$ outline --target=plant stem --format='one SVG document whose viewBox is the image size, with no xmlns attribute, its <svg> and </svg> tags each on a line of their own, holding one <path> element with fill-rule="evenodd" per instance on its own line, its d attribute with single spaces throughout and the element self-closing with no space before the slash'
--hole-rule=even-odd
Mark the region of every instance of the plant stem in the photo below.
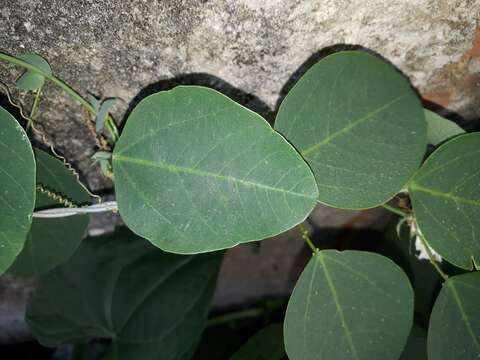
<svg viewBox="0 0 480 360">
<path fill-rule="evenodd" d="M 43 70 L 29 63 L 10 55 L 0 52 L 0 60 L 2 60 L 18 66 L 20 66 L 35 73 L 39 74 L 61 88 L 64 91 L 72 98 L 77 101 L 91 113 L 97 116 L 97 112 L 92 105 L 71 87 L 63 81 L 53 75 L 43 71 Z M 118 131 L 112 117 L 110 116 L 107 117 L 106 127 L 110 133 L 110 134 L 114 143 L 118 138 Z"/>
<path fill-rule="evenodd" d="M 71 208 L 55 208 L 42 210 L 34 212 L 33 215 L 34 218 L 58 218 L 94 213 L 114 211 L 118 211 L 117 203 L 114 201 L 110 201 L 97 204 L 83 207 Z"/>
<path fill-rule="evenodd" d="M 426 240 L 420 232 L 418 232 L 418 235 L 426 251 L 429 258 L 430 262 L 434 267 L 439 274 L 445 281 L 448 279 L 448 275 L 445 274 L 436 261 Z"/>
<path fill-rule="evenodd" d="M 315 254 L 319 251 L 317 247 L 316 248 L 309 236 L 309 234 L 302 222 L 300 225 L 299 223 L 299 229 L 302 237 L 307 244 L 310 248 L 312 250 L 313 254 Z"/>
<path fill-rule="evenodd" d="M 260 308 L 254 308 L 250 309 L 242 310 L 215 317 L 208 321 L 208 326 L 216 326 L 232 322 L 232 321 L 241 320 L 249 318 L 261 317 L 264 313 L 264 309 Z"/>
<path fill-rule="evenodd" d="M 398 208 L 391 206 L 387 204 L 383 204 L 380 206 L 391 212 L 402 217 L 404 217 L 408 216 L 408 213 Z"/>
<path fill-rule="evenodd" d="M 39 105 L 41 94 L 42 88 L 43 90 L 43 84 L 36 92 L 34 100 L 30 114 L 29 119 L 27 123 L 26 129 L 28 130 L 34 121 L 37 110 Z"/>
</svg>

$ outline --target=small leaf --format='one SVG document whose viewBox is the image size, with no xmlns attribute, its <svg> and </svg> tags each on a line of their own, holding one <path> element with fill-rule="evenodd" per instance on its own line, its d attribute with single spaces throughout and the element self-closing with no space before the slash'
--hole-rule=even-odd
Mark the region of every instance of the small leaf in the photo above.
<svg viewBox="0 0 480 360">
<path fill-rule="evenodd" d="M 117 99 L 113 98 L 109 99 L 107 99 L 102 102 L 98 111 L 95 122 L 96 126 L 96 132 L 99 133 L 103 130 L 105 122 L 106 119 L 111 108 L 115 103 Z"/>
<path fill-rule="evenodd" d="M 297 83 L 284 99 L 280 107 L 274 127 L 285 136 L 301 153 L 312 169 L 318 185 L 319 201 L 334 207 L 356 209 L 373 207 L 384 203 L 400 191 L 420 165 L 426 149 L 426 126 L 422 105 L 407 80 L 386 62 L 368 53 L 356 51 L 345 51 L 326 57 L 311 68 Z"/>
<path fill-rule="evenodd" d="M 4 272 L 13 262 L 22 249 L 31 225 L 35 199 L 35 161 L 30 142 L 25 132 L 12 115 L 0 106 L 0 234 L 0 274 Z"/>
<path fill-rule="evenodd" d="M 425 116 L 427 124 L 427 140 L 429 144 L 436 146 L 452 138 L 465 132 L 462 128 L 452 121 L 448 120 L 433 112 L 429 110 L 425 109 Z"/>
<path fill-rule="evenodd" d="M 87 94 L 87 100 L 97 113 L 100 107 L 101 102 L 99 98 L 98 100 L 95 96 L 91 94 Z"/>
<path fill-rule="evenodd" d="M 41 73 L 30 70 L 26 70 L 16 82 L 16 87 L 21 90 L 28 91 L 35 91 L 39 89 L 43 86 L 45 81 L 45 77 Z M 32 53 L 22 54 L 18 58 L 34 66 L 44 73 L 49 75 L 53 74 L 51 68 L 48 62 L 42 57 L 36 54 Z"/>
<path fill-rule="evenodd" d="M 111 159 L 112 157 L 112 153 L 104 151 L 97 151 L 92 157 L 92 159 L 99 161 L 102 160 L 107 160 L 107 161 Z"/>
<path fill-rule="evenodd" d="M 120 215 L 129 228 L 165 251 L 180 253 L 196 253 L 228 248 L 244 242 L 263 239 L 280 233 L 303 221 L 316 204 L 317 192 L 314 177 L 307 165 L 291 145 L 270 127 L 264 119 L 214 90 L 195 86 L 181 86 L 171 90 L 152 95 L 141 101 L 131 113 L 113 153 L 113 167 L 115 178 L 115 187 Z"/>
<path fill-rule="evenodd" d="M 466 269 L 472 269 L 472 262 L 480 265 L 480 207 L 480 133 L 472 133 L 459 136 L 442 145 L 428 158 L 409 184 L 409 191 L 416 220 L 422 233 L 431 247 L 444 258 L 456 266 Z"/>
<path fill-rule="evenodd" d="M 475 272 L 449 278 L 444 284 L 435 304 L 431 315 L 428 334 L 428 351 L 429 359 L 434 360 L 472 360 L 480 358 L 480 311 L 478 298 L 480 298 L 480 272 Z"/>
<path fill-rule="evenodd" d="M 38 276 L 49 271 L 58 265 L 66 261 L 75 251 L 86 234 L 89 218 L 85 214 L 71 217 L 47 219 L 34 218 L 29 234 L 22 251 L 16 259 L 9 271 L 13 275 L 24 277 Z M 61 196 L 79 206 L 88 204 L 90 200 L 88 193 L 78 182 L 77 178 L 57 159 L 40 150 L 35 149 L 35 157 L 37 168 L 37 182 L 41 187 Z M 37 189 L 35 209 L 59 207 L 65 207 L 61 203 Z"/>
<path fill-rule="evenodd" d="M 421 327 L 417 325 L 414 325 L 411 331 L 405 348 L 402 353 L 400 360 L 427 360 L 427 332 Z"/>
<path fill-rule="evenodd" d="M 192 256 L 180 256 L 163 252 L 123 228 L 110 236 L 86 239 L 68 262 L 58 267 L 42 278 L 27 310 L 27 321 L 35 337 L 45 346 L 56 346 L 90 338 L 103 338 L 112 339 L 111 352 L 117 360 L 173 360 L 188 359 L 194 349 L 205 326 L 222 257 L 221 253 Z"/>
<path fill-rule="evenodd" d="M 283 324 L 272 324 L 263 329 L 253 337 L 247 341 L 247 343 L 237 352 L 229 360 L 282 360 L 285 356 L 285 352 L 283 342 Z"/>
<path fill-rule="evenodd" d="M 286 313 L 284 331 L 286 351 L 291 360 L 351 359 L 358 360 L 398 360 L 405 345 L 412 325 L 413 313 L 413 292 L 408 279 L 401 269 L 390 260 L 377 254 L 358 251 L 348 251 L 324 250 L 314 255 L 301 275 L 291 296 Z"/>
</svg>

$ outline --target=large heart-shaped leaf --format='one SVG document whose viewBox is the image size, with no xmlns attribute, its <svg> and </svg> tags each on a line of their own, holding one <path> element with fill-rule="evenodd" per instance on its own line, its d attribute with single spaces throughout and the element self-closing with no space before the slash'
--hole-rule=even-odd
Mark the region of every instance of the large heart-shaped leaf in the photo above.
<svg viewBox="0 0 480 360">
<path fill-rule="evenodd" d="M 313 175 L 307 165 L 293 147 L 271 128 L 264 119 L 214 90 L 194 86 L 182 87 L 148 96 L 134 109 L 114 150 L 113 165 L 117 198 L 120 214 L 129 228 L 164 250 L 179 253 L 198 253 L 231 247 L 239 243 L 261 239 L 278 234 L 294 226 L 305 219 L 315 204 L 318 193 Z"/>
<path fill-rule="evenodd" d="M 318 186 L 320 201 L 328 205 L 344 208 L 367 208 L 382 204 L 399 192 L 420 165 L 426 146 L 426 128 L 423 109 L 409 82 L 390 65 L 376 57 L 363 52 L 349 51 L 328 56 L 312 67 L 297 83 L 282 102 L 274 127 L 296 146 L 313 170 Z"/>
<path fill-rule="evenodd" d="M 413 292 L 407 277 L 397 265 L 387 258 L 377 254 L 358 251 L 349 251 L 323 250 L 314 255 L 302 273 L 296 285 L 288 305 L 284 328 L 286 352 L 291 360 L 353 359 L 358 360 L 398 360 L 405 345 L 412 325 L 413 313 Z"/>
<path fill-rule="evenodd" d="M 426 161 L 409 184 L 409 190 L 415 215 L 419 228 L 429 244 L 436 252 L 453 264 L 465 269 L 472 269 L 472 261 L 480 269 L 480 193 L 480 132 L 458 136 L 439 147 Z"/>
<path fill-rule="evenodd" d="M 475 360 L 480 358 L 480 309 L 479 305 L 480 291 L 480 272 L 466 274 L 452 277 L 445 282 L 434 306 L 430 320 L 428 336 L 428 351 L 429 359 L 434 360 Z"/>
<path fill-rule="evenodd" d="M 113 236 L 86 239 L 69 261 L 53 270 L 41 279 L 40 286 L 35 293 L 27 311 L 27 321 L 37 339 L 48 347 L 89 338 L 112 338 L 111 352 L 117 360 L 150 359 L 174 360 L 187 359 L 192 353 L 204 328 L 211 301 L 222 256 L 218 253 L 193 256 L 182 256 L 166 253 L 154 247 L 146 241 L 124 230 L 118 230 Z"/>
<path fill-rule="evenodd" d="M 455 123 L 429 110 L 425 109 L 425 117 L 427 124 L 427 140 L 429 144 L 436 146 L 444 142 L 449 139 L 466 132 L 462 128 Z"/>
<path fill-rule="evenodd" d="M 37 276 L 47 272 L 68 259 L 74 252 L 86 234 L 89 218 L 85 215 L 60 218 L 44 219 L 34 218 L 30 231 L 22 251 L 18 256 L 8 272 L 21 277 Z M 81 206 L 89 203 L 90 198 L 85 188 L 80 185 L 75 175 L 65 167 L 61 161 L 40 150 L 35 149 L 35 157 L 37 169 L 37 185 L 41 190 L 37 189 L 35 205 L 36 209 L 59 207 L 66 205 L 59 202 L 63 199 L 69 201 L 69 205 Z"/>
<path fill-rule="evenodd" d="M 31 223 L 35 199 L 35 162 L 33 152 L 27 135 L 12 115 L 0 107 L 0 182 L 1 186 L 0 193 L 0 274 L 4 272 L 12 263 L 20 252 L 26 239 Z"/>
<path fill-rule="evenodd" d="M 232 356 L 229 360 L 280 360 L 284 359 L 285 355 L 283 340 L 283 324 L 271 324 L 259 332 L 253 337 Z"/>
</svg>

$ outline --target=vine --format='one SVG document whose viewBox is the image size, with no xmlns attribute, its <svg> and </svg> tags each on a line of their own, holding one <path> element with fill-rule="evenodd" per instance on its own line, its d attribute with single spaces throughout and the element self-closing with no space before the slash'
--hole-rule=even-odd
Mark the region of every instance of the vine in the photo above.
<svg viewBox="0 0 480 360">
<path fill-rule="evenodd" d="M 330 55 L 313 66 L 288 93 L 280 106 L 273 129 L 263 118 L 216 91 L 201 86 L 182 86 L 146 97 L 132 110 L 120 135 L 110 111 L 116 99 L 85 98 L 52 73 L 49 63 L 35 53 L 16 57 L 0 52 L 0 59 L 25 70 L 15 85 L 33 96 L 28 116 L 22 102 L 14 101 L 8 85 L 1 83 L 9 102 L 26 122 L 25 131 L 12 115 L 0 107 L 1 180 L 0 213 L 0 271 L 40 279 L 27 311 L 27 321 L 35 337 L 44 345 L 52 346 L 92 339 L 108 339 L 105 358 L 128 359 L 179 359 L 192 359 L 204 329 L 263 317 L 263 308 L 251 308 L 207 320 L 224 249 L 275 236 L 295 227 L 312 254 L 290 297 L 282 325 L 271 324 L 250 340 L 232 359 L 269 355 L 271 360 L 280 360 L 286 355 L 293 360 L 334 359 L 397 359 L 409 353 L 412 338 L 420 334 L 430 359 L 450 360 L 460 355 L 448 349 L 462 349 L 461 358 L 480 357 L 478 291 L 480 287 L 479 259 L 480 173 L 480 133 L 466 133 L 455 124 L 423 108 L 411 84 L 388 63 L 366 52 L 346 51 Z M 67 160 L 58 154 L 43 133 L 36 129 L 47 79 L 80 104 L 86 126 L 98 149 L 92 157 L 114 184 L 115 200 L 91 205 L 91 195 Z M 380 207 L 395 215 L 398 243 L 393 244 L 398 256 L 385 256 L 387 252 L 330 249 L 315 245 L 303 223 L 318 203 L 336 208 L 358 210 Z M 85 239 L 90 214 L 117 211 L 126 226 L 117 228 L 112 235 Z M 408 240 L 416 236 L 431 265 L 426 271 L 410 253 Z M 418 306 L 426 284 L 420 281 L 428 275 L 433 285 L 443 283 L 439 295 L 435 291 L 423 307 Z M 58 158 L 32 147 L 26 133 L 31 128 Z M 283 343 L 278 351 L 261 349 L 256 343 L 278 345 L 279 337 Z M 428 329 L 413 316 L 422 310 L 421 318 L 429 319 Z M 456 328 L 457 335 L 445 342 L 448 328 Z M 400 231 L 403 224 L 411 228 L 406 240 Z M 427 144 L 437 147 L 425 160 Z M 56 244 L 61 231 L 62 247 Z"/>
</svg>

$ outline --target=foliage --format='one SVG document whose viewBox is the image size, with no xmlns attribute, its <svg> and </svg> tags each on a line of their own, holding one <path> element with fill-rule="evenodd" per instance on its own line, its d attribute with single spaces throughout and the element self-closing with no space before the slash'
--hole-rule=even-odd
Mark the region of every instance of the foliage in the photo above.
<svg viewBox="0 0 480 360">
<path fill-rule="evenodd" d="M 74 342 L 91 337 L 112 339 L 111 350 L 117 359 L 157 359 L 161 353 L 161 359 L 185 359 L 196 344 L 205 325 L 222 256 L 217 253 L 189 256 L 181 256 L 163 252 L 123 228 L 110 236 L 85 240 L 72 258 L 67 262 L 40 279 L 40 285 L 27 311 L 27 321 L 38 340 L 46 345 L 54 346 L 67 342 Z"/>
<path fill-rule="evenodd" d="M 22 250 L 9 270 L 13 275 L 25 277 L 37 276 L 47 272 L 68 259 L 75 251 L 86 234 L 89 219 L 85 214 L 73 217 L 42 219 L 34 218 L 24 246 Z M 63 206 L 75 206 L 89 204 L 90 196 L 83 187 L 79 184 L 75 175 L 65 167 L 61 161 L 41 150 L 35 148 L 36 174 L 37 186 L 35 208 L 39 209 Z M 56 248 L 52 252 L 52 246 Z"/>
<path fill-rule="evenodd" d="M 232 356 L 230 360 L 283 360 L 285 353 L 283 342 L 282 324 L 272 324 L 262 330 L 250 339 Z"/>
<path fill-rule="evenodd" d="M 472 269 L 473 266 L 480 268 L 480 224 L 478 220 L 480 216 L 480 199 L 479 195 L 480 172 L 480 163 L 477 159 L 480 149 L 480 133 L 473 133 L 460 136 L 446 143 L 437 149 L 426 161 L 409 184 L 409 189 L 416 220 L 420 230 L 430 245 L 443 257 L 453 264 L 465 269 Z"/>
<path fill-rule="evenodd" d="M 442 289 L 436 301 L 432 312 L 428 335 L 428 353 L 430 358 L 442 360 L 465 359 L 477 359 L 480 352 L 480 340 L 478 335 L 480 332 L 480 312 L 478 306 L 478 298 L 480 294 L 480 274 L 479 272 L 450 277 L 444 284 Z M 455 329 L 455 334 L 451 333 L 452 329 Z M 444 340 L 449 338 L 449 342 Z"/>
<path fill-rule="evenodd" d="M 113 208 L 104 203 L 90 205 L 90 195 L 67 164 L 37 149 L 34 155 L 25 131 L 10 113 L 0 107 L 0 176 L 2 187 L 0 194 L 0 271 L 26 276 L 37 276 L 40 284 L 29 306 L 26 319 L 38 340 L 48 346 L 102 339 L 107 345 L 106 359 L 191 359 L 206 323 L 222 254 L 213 251 L 274 236 L 300 224 L 301 233 L 313 255 L 294 288 L 283 324 L 269 325 L 243 346 L 231 359 L 283 359 L 285 350 L 291 360 L 324 359 L 408 359 L 425 357 L 428 336 L 428 359 L 474 359 L 480 356 L 480 315 L 478 310 L 480 239 L 480 188 L 479 133 L 463 134 L 461 127 L 423 108 L 407 79 L 386 62 L 366 52 L 346 51 L 323 58 L 300 79 L 281 104 L 273 129 L 263 118 L 210 88 L 183 86 L 148 96 L 133 109 L 120 136 L 110 111 L 115 99 L 101 100 L 91 96 L 86 100 L 53 74 L 47 61 L 32 53 L 17 58 L 0 52 L 0 59 L 21 67 L 26 71 L 17 82 L 18 89 L 32 92 L 34 99 L 30 118 L 22 114 L 29 130 L 36 131 L 36 113 L 42 89 L 48 81 L 60 87 L 90 113 L 96 125 L 91 127 L 99 149 L 92 158 L 101 164 L 104 174 L 113 179 L 119 213 L 129 230 L 120 228 L 112 236 L 84 239 L 89 213 Z M 390 230 L 380 252 L 317 250 L 302 224 L 317 202 L 340 208 L 359 209 L 382 206 L 399 215 L 398 236 Z M 412 237 L 427 251 L 432 267 L 427 270 L 407 250 Z M 424 162 L 427 145 L 439 146 Z M 431 311 L 438 284 L 444 283 Z M 434 253 L 443 259 L 440 265 Z"/>
<path fill-rule="evenodd" d="M 423 111 L 419 101 L 407 80 L 383 61 L 369 54 L 360 52 L 342 52 L 330 56 L 313 66 L 298 82 L 281 104 L 274 127 L 295 145 L 315 173 L 319 194 L 319 201 L 331 206 L 345 208 L 367 208 L 381 205 L 397 194 L 417 169 L 422 159 L 426 144 L 426 128 Z"/>
<path fill-rule="evenodd" d="M 23 90 L 37 91 L 42 88 L 45 82 L 45 78 L 42 75 L 30 70 L 26 70 L 24 74 L 16 81 L 16 88 Z M 20 59 L 25 61 L 33 66 L 42 70 L 46 73 L 51 74 L 52 72 L 51 68 L 47 61 L 38 55 L 33 53 L 29 53 L 18 56 Z"/>
<path fill-rule="evenodd" d="M 263 239 L 280 233 L 303 221 L 313 208 L 317 197 L 317 191 L 313 175 L 298 153 L 258 115 L 244 108 L 216 91 L 199 87 L 177 87 L 176 89 L 146 97 L 132 112 L 113 153 L 113 169 L 115 176 L 115 189 L 120 213 L 127 226 L 162 249 L 177 253 L 196 253 L 227 248 L 243 242 Z"/>
<path fill-rule="evenodd" d="M 35 163 L 31 145 L 24 130 L 8 112 L 0 107 L 0 119 L 1 123 L 0 132 L 0 182 L 2 186 L 0 193 L 0 273 L 4 272 L 13 262 L 22 249 L 24 243 L 31 224 L 35 197 Z"/>
<path fill-rule="evenodd" d="M 355 251 L 322 250 L 314 255 L 298 280 L 289 303 L 285 318 L 285 343 L 287 353 L 291 359 L 311 360 L 316 359 L 398 359 L 401 354 L 412 325 L 413 313 L 413 291 L 406 275 L 390 260 L 378 254 Z"/>
<path fill-rule="evenodd" d="M 428 143 L 432 145 L 437 146 L 449 139 L 466 132 L 462 128 L 452 121 L 448 120 L 429 110 L 425 109 L 425 117 L 427 125 L 427 139 Z"/>
</svg>

